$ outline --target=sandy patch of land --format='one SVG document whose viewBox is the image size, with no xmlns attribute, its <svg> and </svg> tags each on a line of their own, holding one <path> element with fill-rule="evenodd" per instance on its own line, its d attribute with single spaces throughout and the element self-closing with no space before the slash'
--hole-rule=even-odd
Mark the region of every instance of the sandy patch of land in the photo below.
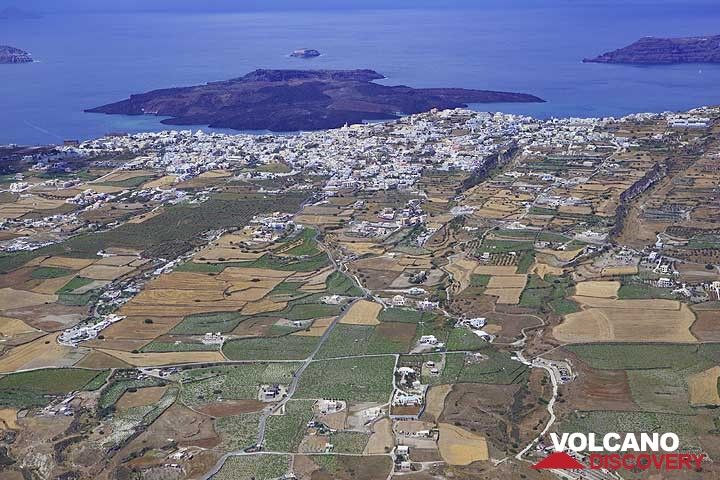
<svg viewBox="0 0 720 480">
<path fill-rule="evenodd" d="M 284 310 L 287 306 L 287 302 L 275 302 L 266 298 L 255 302 L 249 303 L 242 308 L 241 313 L 244 315 L 255 315 L 261 313 L 274 312 Z"/>
<path fill-rule="evenodd" d="M 500 276 L 515 275 L 516 273 L 517 267 L 513 266 L 498 266 L 480 265 L 475 268 L 473 273 L 476 274 L 496 276 Z"/>
<path fill-rule="evenodd" d="M 453 276 L 453 280 L 458 284 L 457 293 L 461 292 L 470 286 L 470 281 L 471 277 L 478 265 L 477 261 L 468 259 L 464 256 L 458 255 L 450 257 L 450 263 L 443 268 Z"/>
<path fill-rule="evenodd" d="M 638 273 L 638 267 L 635 265 L 631 265 L 627 266 L 623 266 L 611 267 L 604 268 L 601 272 L 601 277 L 615 276 L 622 275 L 632 275 Z"/>
<path fill-rule="evenodd" d="M 385 417 L 374 423 L 372 429 L 372 433 L 367 444 L 363 452 L 364 455 L 383 454 L 392 449 L 395 444 L 395 439 L 392 428 L 392 422 L 389 418 Z"/>
<path fill-rule="evenodd" d="M 683 303 L 678 310 L 645 308 L 591 308 L 565 316 L 563 323 L 553 328 L 553 335 L 557 340 L 567 343 L 601 342 L 608 341 L 631 342 L 660 342 L 693 343 L 698 341 L 690 332 L 690 327 L 695 320 L 694 313 Z M 635 300 L 614 302 L 636 302 Z M 647 303 L 643 299 L 637 301 Z"/>
<path fill-rule="evenodd" d="M 167 175 L 156 179 L 155 179 L 145 183 L 143 186 L 144 189 L 148 189 L 157 188 L 163 190 L 167 189 L 176 183 L 178 179 L 178 177 L 174 175 Z"/>
<path fill-rule="evenodd" d="M 438 441 L 438 445 L 441 455 L 446 462 L 451 465 L 468 465 L 476 461 L 487 461 L 489 458 L 488 446 L 485 437 L 473 433 L 456 426 L 442 422 L 439 426 L 440 435 Z"/>
<path fill-rule="evenodd" d="M 82 348 L 77 349 L 70 347 L 62 346 L 57 343 L 56 339 L 59 333 L 55 333 L 41 337 L 33 341 L 13 348 L 0 358 L 0 373 L 10 373 L 18 370 L 34 368 L 53 367 L 64 367 L 71 366 L 78 362 L 89 350 Z"/>
<path fill-rule="evenodd" d="M 720 406 L 720 396 L 718 393 L 718 379 L 720 376 L 720 366 L 716 366 L 688 377 L 688 382 L 690 402 L 691 406 Z"/>
<path fill-rule="evenodd" d="M 585 281 L 577 284 L 575 288 L 575 294 L 578 296 L 605 298 L 616 298 L 619 289 L 622 284 L 618 281 Z"/>
<path fill-rule="evenodd" d="M 491 277 L 486 288 L 491 289 L 510 289 L 517 288 L 524 289 L 527 281 L 527 276 L 523 274 L 516 274 L 518 275 L 495 276 Z"/>
<path fill-rule="evenodd" d="M 134 267 L 105 265 L 94 264 L 81 270 L 79 276 L 96 280 L 102 280 L 113 281 L 133 271 Z"/>
<path fill-rule="evenodd" d="M 50 295 L 54 294 L 73 278 L 76 276 L 73 274 L 69 274 L 61 277 L 51 278 L 44 280 L 39 284 L 31 289 L 33 292 L 38 293 Z"/>
<path fill-rule="evenodd" d="M 382 309 L 382 305 L 366 300 L 359 300 L 353 304 L 341 319 L 340 323 L 344 324 L 359 325 L 376 325 L 380 323 L 377 317 Z"/>
<path fill-rule="evenodd" d="M 314 320 L 314 321 L 308 330 L 304 330 L 291 334 L 294 335 L 301 336 L 318 337 L 322 336 L 329 327 L 334 319 L 334 317 L 327 317 Z"/>
<path fill-rule="evenodd" d="M 17 422 L 17 416 L 18 410 L 11 408 L 2 408 L 0 411 L 0 426 L 0 430 L 5 429 L 18 430 L 19 426 Z"/>
<path fill-rule="evenodd" d="M 210 351 L 196 352 L 173 352 L 151 353 L 139 353 L 135 354 L 130 352 L 99 349 L 100 351 L 117 358 L 128 364 L 135 366 L 160 366 L 173 364 L 190 363 L 221 362 L 226 361 L 225 357 L 219 352 Z"/>
<path fill-rule="evenodd" d="M 2 288 L 0 291 L 0 310 L 12 310 L 24 308 L 47 303 L 53 303 L 58 299 L 57 295 L 53 295 L 37 293 L 9 288 Z"/>
<path fill-rule="evenodd" d="M 0 337 L 9 337 L 11 338 L 15 336 L 30 333 L 35 333 L 41 331 L 30 326 L 23 321 L 18 319 L 6 317 L 0 317 Z"/>
<path fill-rule="evenodd" d="M 432 421 L 437 421 L 440 417 L 444 408 L 445 399 L 452 389 L 453 386 L 446 384 L 432 386 L 428 391 L 426 397 L 426 407 L 422 417 Z"/>
<path fill-rule="evenodd" d="M 122 411 L 131 408 L 155 404 L 160 400 L 167 390 L 167 386 L 159 386 L 155 387 L 151 387 L 141 388 L 134 391 L 126 391 L 121 397 L 116 404 L 117 409 Z"/>
<path fill-rule="evenodd" d="M 523 288 L 507 288 L 493 289 L 487 288 L 484 293 L 485 295 L 494 296 L 498 297 L 497 303 L 500 304 L 517 305 L 520 301 L 521 293 L 522 295 Z"/>
</svg>

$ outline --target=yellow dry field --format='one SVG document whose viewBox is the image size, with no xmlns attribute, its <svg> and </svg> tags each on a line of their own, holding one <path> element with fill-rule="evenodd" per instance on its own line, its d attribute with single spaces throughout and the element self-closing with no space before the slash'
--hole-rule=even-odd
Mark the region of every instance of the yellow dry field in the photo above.
<svg viewBox="0 0 720 480">
<path fill-rule="evenodd" d="M 55 333 L 41 337 L 28 343 L 13 348 L 7 353 L 0 357 L 0 373 L 10 373 L 22 369 L 67 366 L 71 366 L 82 358 L 87 351 L 83 349 L 77 349 L 60 345 L 55 341 L 59 333 Z"/>
<path fill-rule="evenodd" d="M 167 175 L 157 179 L 147 182 L 143 185 L 142 189 L 150 189 L 154 188 L 163 189 L 167 189 L 173 185 L 177 182 L 178 177 L 174 175 Z"/>
<path fill-rule="evenodd" d="M 375 325 L 379 324 L 378 315 L 382 309 L 382 305 L 366 300 L 359 300 L 353 304 L 341 319 L 339 323 L 354 325 Z"/>
<path fill-rule="evenodd" d="M 10 429 L 15 430 L 19 429 L 19 425 L 17 423 L 17 416 L 18 410 L 11 408 L 2 408 L 0 411 L 0 426 L 0 430 Z"/>
<path fill-rule="evenodd" d="M 158 402 L 163 396 L 167 390 L 167 386 L 159 386 L 155 387 L 151 387 L 141 388 L 134 391 L 126 391 L 116 403 L 117 410 L 121 411 L 131 408 L 152 405 Z"/>
<path fill-rule="evenodd" d="M 144 176 L 149 176 L 157 174 L 152 170 L 120 170 L 118 171 L 114 171 L 103 176 L 89 183 L 99 183 L 116 182 L 120 182 L 134 178 Z"/>
<path fill-rule="evenodd" d="M 76 276 L 73 274 L 63 276 L 54 278 L 49 278 L 43 281 L 39 284 L 32 288 L 32 292 L 51 295 L 54 294 L 73 278 Z"/>
<path fill-rule="evenodd" d="M 22 196 L 12 203 L 8 203 L 0 204 L 0 218 L 11 219 L 16 219 L 30 212 L 41 210 L 50 210 L 61 207 L 66 203 L 62 200 L 48 199 L 34 195 L 29 195 L 25 196 Z"/>
<path fill-rule="evenodd" d="M 583 206 L 561 205 L 558 209 L 558 213 L 576 214 L 583 215 L 591 215 L 593 212 L 592 207 L 588 206 Z"/>
<path fill-rule="evenodd" d="M 233 172 L 226 170 L 211 170 L 202 173 L 197 177 L 205 179 L 212 178 L 226 178 L 232 176 Z"/>
<path fill-rule="evenodd" d="M 458 285 L 458 289 L 456 293 L 460 293 L 470 286 L 470 279 L 475 270 L 478 266 L 478 261 L 468 259 L 464 256 L 457 255 L 450 257 L 449 262 L 443 269 L 452 275 L 453 279 Z"/>
<path fill-rule="evenodd" d="M 614 342 L 658 342 L 691 343 L 697 342 L 696 338 L 692 335 L 689 329 L 695 320 L 695 315 L 684 303 L 678 310 L 643 308 L 591 308 L 574 313 L 565 316 L 564 321 L 553 329 L 553 336 L 558 340 L 565 343 Z M 634 302 L 630 300 L 617 302 Z"/>
<path fill-rule="evenodd" d="M 625 310 L 680 310 L 682 304 L 678 300 L 656 299 L 620 300 L 575 295 L 572 299 L 581 304 L 588 307 L 599 308 L 607 308 Z"/>
<path fill-rule="evenodd" d="M 720 396 L 718 393 L 718 377 L 720 377 L 720 366 L 716 366 L 688 377 L 689 398 L 691 406 L 697 407 L 700 406 L 720 406 Z"/>
<path fill-rule="evenodd" d="M 119 359 L 124 362 L 137 367 L 145 367 L 187 363 L 221 362 L 226 361 L 225 357 L 219 352 L 210 351 L 198 352 L 173 352 L 151 353 L 134 353 L 122 351 L 99 349 L 102 352 Z"/>
<path fill-rule="evenodd" d="M 193 263 L 222 263 L 254 260 L 259 258 L 265 253 L 261 251 L 255 253 L 251 252 L 243 251 L 238 247 L 209 246 L 205 248 L 197 253 L 193 258 Z"/>
<path fill-rule="evenodd" d="M 585 281 L 577 284 L 575 288 L 575 294 L 579 296 L 605 298 L 616 298 L 621 284 L 619 281 Z"/>
<path fill-rule="evenodd" d="M 558 250 L 542 249 L 537 250 L 539 253 L 549 255 L 558 259 L 564 262 L 568 262 L 572 260 L 576 257 L 581 253 L 582 249 L 574 250 Z"/>
<path fill-rule="evenodd" d="M 49 303 L 53 303 L 58 299 L 57 295 L 37 293 L 9 288 L 2 288 L 0 291 L 0 310 L 11 310 Z"/>
<path fill-rule="evenodd" d="M 91 345 L 120 350 L 126 349 L 131 350 L 136 348 L 138 343 L 147 343 L 159 336 L 167 333 L 182 320 L 182 316 L 162 316 L 166 313 L 164 309 L 158 309 L 154 314 L 150 308 L 147 315 L 141 315 L 129 316 L 109 326 L 103 331 L 104 341 L 94 341 Z M 135 311 L 135 309 L 123 309 L 119 313 L 123 315 Z M 153 323 L 146 323 L 149 318 Z"/>
<path fill-rule="evenodd" d="M 436 385 L 429 388 L 426 397 L 426 407 L 423 415 L 423 419 L 427 416 L 429 420 L 436 421 L 439 419 L 444 409 L 445 399 L 452 389 L 452 386 L 447 384 L 440 385 Z"/>
<path fill-rule="evenodd" d="M 439 434 L 438 445 L 442 458 L 450 465 L 468 465 L 476 461 L 487 461 L 489 458 L 488 446 L 485 437 L 473 433 L 451 424 L 441 423 L 439 426 Z"/>
<path fill-rule="evenodd" d="M 498 276 L 515 275 L 517 268 L 514 266 L 492 266 L 480 265 L 475 268 L 473 273 L 476 274 Z"/>
<path fill-rule="evenodd" d="M 80 270 L 79 276 L 96 280 L 104 280 L 113 281 L 133 271 L 134 267 L 103 265 L 95 264 Z"/>
<path fill-rule="evenodd" d="M 301 291 L 310 292 L 320 292 L 325 290 L 328 277 L 334 272 L 334 268 L 329 268 L 315 274 L 306 281 L 300 288 Z M 293 279 L 297 278 L 294 275 L 292 278 Z"/>
<path fill-rule="evenodd" d="M 530 273 L 535 274 L 542 278 L 549 274 L 552 275 L 560 276 L 564 273 L 564 269 L 560 267 L 556 267 L 545 263 L 540 262 L 536 261 L 530 270 Z"/>
<path fill-rule="evenodd" d="M 93 192 L 112 194 L 122 192 L 126 188 L 121 186 L 101 185 L 94 184 L 92 185 L 88 185 Z"/>
<path fill-rule="evenodd" d="M 23 321 L 18 319 L 5 317 L 0 317 L 0 337 L 12 337 L 23 334 L 39 332 L 40 331 L 28 325 Z"/>
<path fill-rule="evenodd" d="M 164 208 L 160 207 L 162 208 L 157 208 L 149 212 L 144 213 L 133 217 L 126 223 L 133 224 L 140 224 L 155 217 L 156 217 L 164 212 Z"/>
<path fill-rule="evenodd" d="M 489 289 L 501 289 L 505 288 L 510 289 L 515 288 L 519 288 L 523 289 L 525 287 L 527 280 L 527 275 L 521 274 L 516 275 L 498 276 L 492 276 L 489 280 L 487 287 Z"/>
<path fill-rule="evenodd" d="M 389 418 L 385 417 L 372 424 L 372 433 L 367 444 L 363 452 L 364 455 L 385 454 L 393 448 L 395 444 L 395 439 L 392 428 L 392 422 Z"/>
<path fill-rule="evenodd" d="M 118 266 L 125 266 L 129 265 L 138 260 L 138 257 L 134 255 L 114 255 L 112 256 L 104 257 L 95 262 L 95 265 Z"/>
<path fill-rule="evenodd" d="M 315 337 L 321 337 L 329 327 L 334 319 L 334 317 L 328 317 L 324 318 L 315 319 L 312 324 L 308 330 L 304 330 L 293 333 L 292 335 L 300 336 Z"/>
<path fill-rule="evenodd" d="M 384 253 L 385 248 L 380 245 L 374 243 L 368 242 L 358 242 L 342 241 L 341 244 L 344 248 L 359 255 L 372 254 L 378 255 Z"/>
<path fill-rule="evenodd" d="M 493 289 L 487 288 L 484 292 L 485 295 L 494 296 L 498 297 L 497 303 L 500 304 L 515 305 L 519 304 L 523 288 L 507 288 Z"/>
<path fill-rule="evenodd" d="M 259 301 L 250 303 L 249 303 L 241 310 L 241 314 L 246 315 L 253 315 L 263 313 L 274 312 L 284 310 L 287 306 L 287 302 L 275 302 L 266 298 Z"/>
<path fill-rule="evenodd" d="M 610 267 L 604 268 L 601 272 L 601 276 L 605 277 L 609 276 L 626 275 L 632 275 L 638 273 L 638 267 L 633 265 L 626 266 Z"/>
<path fill-rule="evenodd" d="M 219 276 L 224 279 L 231 281 L 242 279 L 251 279 L 255 278 L 264 279 L 286 279 L 297 272 L 291 271 L 285 271 L 257 268 L 228 267 L 224 269 L 222 273 Z"/>
<path fill-rule="evenodd" d="M 320 226 L 331 225 L 339 225 L 343 220 L 342 216 L 320 215 L 304 214 L 300 214 L 295 217 L 295 221 L 298 223 L 308 225 L 316 225 Z"/>
<path fill-rule="evenodd" d="M 44 267 L 51 267 L 64 268 L 74 270 L 81 270 L 93 264 L 97 260 L 93 259 L 88 259 L 56 256 L 52 256 L 42 261 L 40 265 Z"/>
<path fill-rule="evenodd" d="M 399 265 L 397 259 L 385 256 L 381 257 L 373 257 L 357 260 L 352 264 L 358 269 L 367 269 L 400 272 L 404 270 L 403 266 Z"/>
</svg>

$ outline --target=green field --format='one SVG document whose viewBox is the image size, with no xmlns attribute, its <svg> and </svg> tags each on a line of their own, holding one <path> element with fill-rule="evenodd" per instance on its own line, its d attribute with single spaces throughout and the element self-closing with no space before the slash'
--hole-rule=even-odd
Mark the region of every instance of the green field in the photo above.
<svg viewBox="0 0 720 480">
<path fill-rule="evenodd" d="M 107 371 L 103 371 L 69 368 L 59 368 L 57 369 L 45 369 L 11 374 L 0 378 L 0 405 L 21 408 L 45 406 L 53 397 L 80 390 L 87 386 L 91 390 L 98 389 L 107 376 Z"/>
<path fill-rule="evenodd" d="M 627 284 L 623 283 L 618 291 L 618 299 L 676 299 L 677 297 L 673 295 L 670 289 L 660 288 L 642 283 L 633 283 Z"/>
<path fill-rule="evenodd" d="M 466 351 L 481 350 L 487 349 L 489 346 L 488 342 L 482 339 L 467 328 L 454 328 L 450 330 L 450 334 L 447 341 L 447 350 L 451 351 L 458 350 Z"/>
<path fill-rule="evenodd" d="M 142 347 L 140 351 L 144 353 L 155 352 L 176 352 L 199 351 L 219 351 L 221 347 L 215 344 L 208 344 L 188 342 L 183 342 L 179 343 L 158 341 L 156 340 Z"/>
<path fill-rule="evenodd" d="M 329 441 L 333 446 L 333 452 L 336 453 L 362 454 L 369 441 L 370 435 L 362 432 L 349 432 L 336 432 L 330 435 L 330 439 Z"/>
<path fill-rule="evenodd" d="M 307 424 L 313 417 L 312 407 L 315 402 L 312 400 L 291 400 L 286 403 L 284 415 L 270 416 L 267 421 L 267 427 L 265 440 L 266 444 L 266 449 L 272 451 L 295 452 L 303 437 Z"/>
<path fill-rule="evenodd" d="M 180 379 L 182 384 L 181 399 L 186 405 L 197 405 L 228 400 L 257 399 L 260 385 L 265 384 L 289 384 L 295 371 L 299 368 L 300 364 L 292 362 L 283 363 L 257 363 L 227 366 L 218 366 L 185 370 L 180 373 Z"/>
<path fill-rule="evenodd" d="M 381 311 L 378 318 L 382 322 L 395 322 L 416 323 L 433 319 L 435 315 L 429 312 L 423 312 L 416 310 L 406 308 L 390 307 Z"/>
<path fill-rule="evenodd" d="M 662 368 L 683 369 L 700 364 L 716 364 L 720 358 L 720 344 L 687 345 L 683 344 L 629 344 L 581 344 L 564 346 L 563 348 L 575 353 L 592 368 L 603 369 L 623 369 L 627 370 L 640 369 L 657 369 Z"/>
<path fill-rule="evenodd" d="M 89 284 L 93 282 L 94 280 L 88 278 L 82 277 L 74 277 L 72 279 L 56 292 L 58 294 L 69 293 L 76 289 L 80 288 Z"/>
<path fill-rule="evenodd" d="M 233 360 L 298 360 L 307 358 L 312 352 L 318 343 L 318 337 L 311 337 L 291 335 L 277 337 L 270 337 L 239 339 L 226 342 L 223 347 L 223 352 L 228 359 Z"/>
<path fill-rule="evenodd" d="M 148 257 L 176 257 L 205 242 L 199 236 L 206 231 L 246 225 L 254 215 L 278 210 L 280 204 L 285 211 L 295 212 L 307 194 L 303 193 L 284 194 L 280 203 L 278 197 L 260 195 L 218 194 L 206 202 L 194 204 L 180 204 L 166 208 L 162 214 L 151 218 L 140 224 L 127 223 L 110 230 L 76 236 L 62 242 L 35 250 L 0 256 L 0 273 L 5 273 L 16 268 L 37 257 L 61 254 L 67 256 L 93 259 L 98 251 L 112 247 L 123 247 L 141 250 Z M 314 260 L 319 264 L 327 262 L 326 258 Z"/>
<path fill-rule="evenodd" d="M 524 384 L 529 376 L 529 370 L 525 365 L 511 359 L 509 353 L 501 352 L 488 348 L 481 353 L 489 358 L 473 362 L 467 362 L 465 353 L 446 354 L 445 359 L 445 365 L 439 376 L 423 378 L 429 384 L 463 383 L 463 382 L 496 384 Z"/>
<path fill-rule="evenodd" d="M 139 389 L 145 387 L 151 387 L 165 385 L 164 381 L 154 377 L 148 377 L 141 379 L 126 378 L 120 375 L 116 375 L 111 379 L 111 383 L 101 390 L 98 402 L 98 407 L 101 411 L 113 407 L 126 391 Z"/>
<path fill-rule="evenodd" d="M 333 294 L 352 297 L 359 297 L 364 295 L 364 293 L 350 277 L 343 273 L 335 271 L 326 279 L 326 288 L 329 295 L 335 295 Z"/>
<path fill-rule="evenodd" d="M 371 326 L 337 324 L 317 354 L 317 358 L 330 358 L 344 356 L 356 356 L 370 354 L 397 353 L 406 353 L 409 349 L 411 344 L 400 341 L 396 341 L 383 335 L 378 328 Z M 404 328 L 415 330 L 415 325 L 409 324 Z"/>
<path fill-rule="evenodd" d="M 203 313 L 190 315 L 183 318 L 184 319 L 169 332 L 172 334 L 201 335 L 210 332 L 215 332 L 228 333 L 235 329 L 241 321 L 249 317 L 241 315 L 239 312 L 215 312 L 211 313 Z"/>
<path fill-rule="evenodd" d="M 56 278 L 72 274 L 74 272 L 71 270 L 54 267 L 39 267 L 34 269 L 31 273 L 31 277 L 34 279 L 47 279 Z"/>
<path fill-rule="evenodd" d="M 558 315 L 564 315 L 579 311 L 579 306 L 573 301 L 568 299 L 570 290 L 575 284 L 567 277 L 560 277 L 548 275 L 543 279 L 535 275 L 531 275 L 527 284 L 521 295 L 519 306 L 530 308 L 544 312 L 552 311 Z"/>
<path fill-rule="evenodd" d="M 290 457 L 285 455 L 268 455 L 259 454 L 250 456 L 231 456 L 225 462 L 219 472 L 212 477 L 213 480 L 237 480 L 242 479 L 265 480 L 274 480 L 283 476 L 288 472 L 290 463 Z"/>
<path fill-rule="evenodd" d="M 214 423 L 215 429 L 222 441 L 222 448 L 227 451 L 241 450 L 254 445 L 257 443 L 259 429 L 260 413 L 249 413 L 247 414 L 237 415 L 217 418 Z"/>
<path fill-rule="evenodd" d="M 349 401 L 388 402 L 392 389 L 392 378 L 395 361 L 393 356 L 322 360 L 312 362 L 303 374 L 296 394 L 296 398 L 324 398 L 341 399 Z"/>
</svg>

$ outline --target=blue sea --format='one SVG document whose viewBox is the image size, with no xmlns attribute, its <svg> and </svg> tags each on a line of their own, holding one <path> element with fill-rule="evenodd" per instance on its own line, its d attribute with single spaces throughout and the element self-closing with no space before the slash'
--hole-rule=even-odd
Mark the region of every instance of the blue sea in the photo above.
<svg viewBox="0 0 720 480">
<path fill-rule="evenodd" d="M 720 33 L 720 4 L 695 8 L 691 0 L 681 5 L 661 2 L 623 7 L 617 5 L 486 8 L 460 9 L 305 11 L 235 13 L 57 14 L 26 20 L 0 20 L 0 44 L 9 44 L 31 52 L 37 62 L 24 65 L 0 65 L 0 143 L 45 144 L 70 139 L 86 139 L 117 131 L 135 132 L 168 129 L 155 117 L 126 117 L 82 113 L 84 109 L 127 98 L 131 94 L 158 88 L 191 85 L 237 77 L 258 68 L 371 68 L 387 76 L 383 83 L 427 87 L 461 87 L 534 93 L 548 101 L 544 104 L 495 104 L 473 105 L 475 109 L 527 114 L 545 118 L 553 116 L 616 116 L 630 113 L 681 110 L 702 105 L 720 104 L 720 65 L 634 66 L 583 64 L 580 60 L 623 46 L 643 36 L 688 36 Z M 320 49 L 322 56 L 312 59 L 292 59 L 287 53 L 302 47 Z"/>
</svg>

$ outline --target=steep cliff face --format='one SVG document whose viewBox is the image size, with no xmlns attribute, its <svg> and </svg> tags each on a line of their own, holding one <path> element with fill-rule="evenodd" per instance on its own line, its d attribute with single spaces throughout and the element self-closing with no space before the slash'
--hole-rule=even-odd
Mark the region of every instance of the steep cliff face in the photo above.
<svg viewBox="0 0 720 480">
<path fill-rule="evenodd" d="M 17 48 L 9 46 L 0 45 L 0 64 L 10 64 L 31 63 L 33 60 L 29 53 Z"/>
<path fill-rule="evenodd" d="M 415 89 L 407 86 L 388 86 L 372 82 L 385 77 L 372 70 L 257 70 L 239 78 L 192 87 L 158 90 L 132 96 L 128 99 L 88 110 L 95 113 L 138 115 L 149 114 L 169 116 L 163 123 L 175 125 L 209 125 L 213 127 L 247 130 L 293 131 L 335 128 L 368 120 L 394 119 L 400 115 L 424 112 L 434 108 L 443 109 L 466 107 L 468 103 L 513 102 L 544 102 L 539 98 L 528 94 L 479 90 L 448 88 Z"/>
<path fill-rule="evenodd" d="M 704 37 L 666 38 L 645 37 L 626 47 L 606 53 L 594 58 L 582 60 L 583 62 L 649 65 L 692 63 L 720 63 L 720 35 Z"/>
</svg>

